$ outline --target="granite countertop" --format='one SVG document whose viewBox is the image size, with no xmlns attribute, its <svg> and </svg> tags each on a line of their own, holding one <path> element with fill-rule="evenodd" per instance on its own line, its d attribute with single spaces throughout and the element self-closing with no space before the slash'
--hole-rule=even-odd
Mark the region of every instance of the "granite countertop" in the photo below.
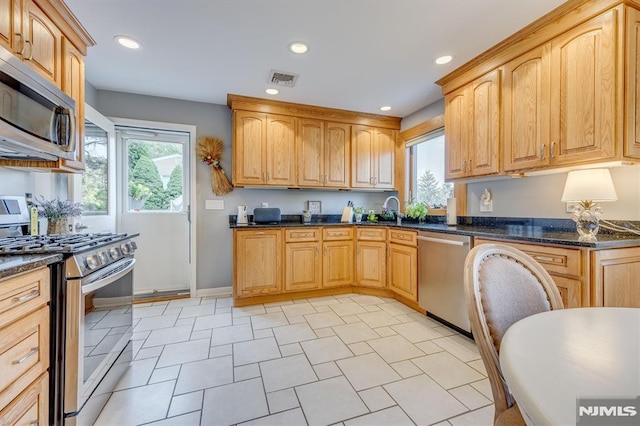
<svg viewBox="0 0 640 426">
<path fill-rule="evenodd" d="M 6 255 L 0 256 L 0 279 L 4 278 L 51 264 L 62 260 L 62 254 L 30 254 L 28 255 Z"/>
<path fill-rule="evenodd" d="M 349 226 L 379 226 L 462 235 L 483 238 L 496 238 L 517 241 L 591 248 L 597 249 L 631 247 L 640 246 L 640 235 L 629 233 L 611 232 L 601 228 L 597 236 L 597 241 L 593 242 L 579 241 L 579 236 L 572 221 L 561 219 L 499 218 L 487 218 L 459 217 L 457 226 L 449 226 L 443 223 L 441 218 L 428 218 L 427 223 L 418 223 L 414 221 L 403 220 L 402 225 L 397 225 L 395 221 L 380 221 L 376 223 L 366 222 L 358 223 L 340 223 L 340 215 L 315 215 L 310 224 L 303 224 L 300 215 L 283 215 L 280 224 L 261 224 L 235 225 L 235 216 L 231 215 L 229 219 L 229 226 L 233 229 L 279 228 L 300 227 Z"/>
</svg>

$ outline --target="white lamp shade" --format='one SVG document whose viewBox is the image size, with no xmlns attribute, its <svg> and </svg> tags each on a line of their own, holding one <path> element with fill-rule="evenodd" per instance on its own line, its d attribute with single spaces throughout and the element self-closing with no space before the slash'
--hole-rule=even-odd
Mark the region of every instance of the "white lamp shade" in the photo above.
<svg viewBox="0 0 640 426">
<path fill-rule="evenodd" d="M 608 169 L 588 169 L 584 170 L 569 171 L 562 197 L 562 202 L 574 202 L 587 201 L 598 202 L 617 201 L 617 195 Z"/>
</svg>

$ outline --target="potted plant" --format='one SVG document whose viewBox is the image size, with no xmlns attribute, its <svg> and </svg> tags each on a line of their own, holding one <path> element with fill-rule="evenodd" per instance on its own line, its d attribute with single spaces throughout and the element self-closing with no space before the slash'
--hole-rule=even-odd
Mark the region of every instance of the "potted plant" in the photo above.
<svg viewBox="0 0 640 426">
<path fill-rule="evenodd" d="M 355 219 L 356 223 L 361 223 L 362 217 L 362 216 L 365 212 L 365 210 L 363 207 L 359 206 L 354 208 Z"/>
<path fill-rule="evenodd" d="M 413 219 L 418 219 L 420 222 L 424 220 L 426 216 L 428 211 L 426 203 L 422 202 L 414 202 L 416 203 L 411 203 L 406 207 L 405 212 L 406 216 Z"/>
<path fill-rule="evenodd" d="M 128 188 L 129 192 L 130 209 L 135 210 L 139 210 L 143 207 L 144 202 L 151 194 L 150 188 L 145 185 L 141 183 L 129 182 Z"/>
<path fill-rule="evenodd" d="M 38 209 L 39 217 L 46 217 L 48 222 L 47 229 L 47 234 L 64 234 L 69 232 L 68 225 L 68 218 L 80 216 L 82 213 L 82 207 L 81 203 L 74 203 L 68 200 L 61 200 L 57 197 L 51 200 L 46 200 L 43 196 L 34 198 L 34 204 Z"/>
</svg>

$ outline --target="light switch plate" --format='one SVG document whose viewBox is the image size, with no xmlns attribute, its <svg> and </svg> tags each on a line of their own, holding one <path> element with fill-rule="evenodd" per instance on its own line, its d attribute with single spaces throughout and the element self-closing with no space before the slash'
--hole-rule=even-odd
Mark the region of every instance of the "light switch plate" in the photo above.
<svg viewBox="0 0 640 426">
<path fill-rule="evenodd" d="M 224 200 L 205 200 L 205 210 L 223 210 L 224 208 Z"/>
</svg>

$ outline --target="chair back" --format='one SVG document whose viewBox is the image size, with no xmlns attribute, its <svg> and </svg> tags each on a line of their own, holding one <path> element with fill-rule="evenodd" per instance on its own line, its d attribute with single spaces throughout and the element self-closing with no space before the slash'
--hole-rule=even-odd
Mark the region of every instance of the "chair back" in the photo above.
<svg viewBox="0 0 640 426">
<path fill-rule="evenodd" d="M 499 244 L 483 244 L 474 248 L 468 253 L 465 263 L 465 292 L 468 312 L 475 341 L 488 374 L 494 399 L 496 419 L 515 402 L 510 394 L 499 365 L 499 354 L 501 341 L 507 329 L 514 323 L 528 316 L 549 310 L 562 309 L 563 305 L 559 292 L 553 280 L 546 270 L 529 255 L 513 247 Z"/>
</svg>

